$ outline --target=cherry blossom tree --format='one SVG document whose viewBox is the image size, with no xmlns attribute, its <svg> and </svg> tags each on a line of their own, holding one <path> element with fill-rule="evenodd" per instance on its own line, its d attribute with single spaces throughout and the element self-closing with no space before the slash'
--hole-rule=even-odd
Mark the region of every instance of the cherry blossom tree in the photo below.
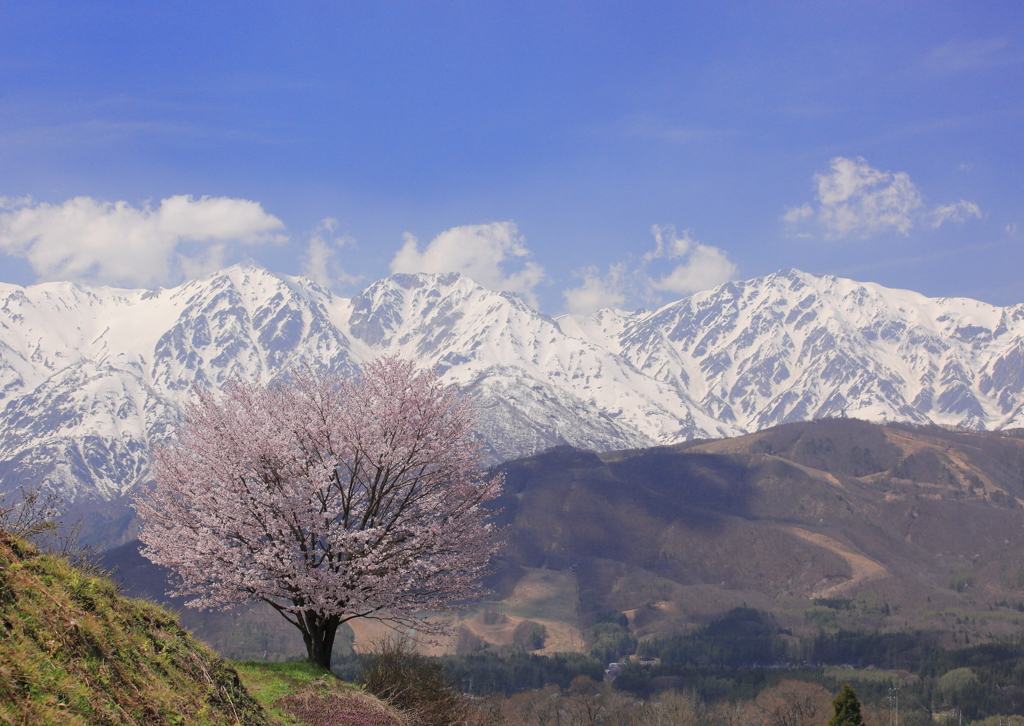
<svg viewBox="0 0 1024 726">
<path fill-rule="evenodd" d="M 371 362 L 354 381 L 298 370 L 289 381 L 267 386 L 236 381 L 217 393 L 200 393 L 188 410 L 176 444 L 155 451 L 155 483 L 135 498 L 135 506 L 143 521 L 143 554 L 153 562 L 171 568 L 178 578 L 175 594 L 191 597 L 190 607 L 228 609 L 244 602 L 265 601 L 302 632 L 310 660 L 328 668 L 338 625 L 355 618 L 375 618 L 429 635 L 443 632 L 443 626 L 423 620 L 424 613 L 452 608 L 455 602 L 480 594 L 479 582 L 499 544 L 484 503 L 499 495 L 502 477 L 483 473 L 470 404 L 430 372 L 419 370 L 410 362 L 391 357 Z"/>
</svg>

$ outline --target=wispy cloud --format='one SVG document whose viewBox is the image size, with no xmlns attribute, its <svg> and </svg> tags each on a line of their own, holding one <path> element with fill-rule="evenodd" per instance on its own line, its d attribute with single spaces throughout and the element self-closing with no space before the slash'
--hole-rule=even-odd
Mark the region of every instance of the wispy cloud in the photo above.
<svg viewBox="0 0 1024 726">
<path fill-rule="evenodd" d="M 990 38 L 965 41 L 953 41 L 937 47 L 927 54 L 923 60 L 923 65 L 926 70 L 943 73 L 956 73 L 973 70 L 997 67 L 1021 60 L 1019 54 L 1014 54 L 1007 38 Z"/>
<path fill-rule="evenodd" d="M 937 228 L 947 221 L 963 222 L 971 218 L 982 218 L 982 214 L 980 209 L 977 204 L 962 199 L 957 202 L 949 205 L 940 205 L 930 210 L 927 215 L 930 220 L 931 226 Z"/>
<path fill-rule="evenodd" d="M 856 265 L 850 265 L 828 271 L 836 276 L 857 278 L 862 275 L 884 269 L 899 267 L 908 267 L 969 253 L 997 249 L 1001 243 L 997 242 L 986 242 L 954 248 L 942 249 L 919 255 L 911 255 L 889 258 L 876 259 Z"/>
<path fill-rule="evenodd" d="M 209 141 L 267 145 L 286 145 L 301 142 L 300 138 L 279 136 L 249 127 L 242 128 L 235 124 L 225 126 L 197 120 L 225 108 L 222 94 L 216 102 L 178 101 L 118 95 L 113 95 L 86 101 L 0 96 L 0 144 L 11 148 L 4 150 L 9 153 L 27 148 L 95 147 L 123 143 L 129 139 L 156 137 L 178 141 Z"/>
<path fill-rule="evenodd" d="M 250 143 L 283 144 L 289 142 L 264 138 L 255 133 L 233 129 L 220 129 L 155 120 L 149 121 L 123 121 L 98 118 L 79 121 L 70 121 L 50 124 L 10 125 L 0 133 L 0 144 L 21 148 L 57 148 L 81 146 L 92 147 L 123 143 L 126 139 L 144 137 L 161 137 L 192 141 L 201 139 Z"/>
<path fill-rule="evenodd" d="M 641 119 L 633 122 L 625 127 L 624 131 L 626 136 L 635 136 L 661 139 L 677 143 L 684 143 L 706 138 L 717 134 L 709 130 L 698 127 L 670 124 L 666 122 L 647 119 Z"/>
<path fill-rule="evenodd" d="M 863 158 L 853 159 L 838 157 L 831 161 L 832 173 L 815 175 L 820 205 L 818 217 L 827 228 L 840 236 L 854 232 L 872 232 L 887 227 L 893 227 L 905 235 L 913 225 L 913 218 L 924 205 L 920 194 L 905 172 L 890 173 L 871 168 Z"/>
<path fill-rule="evenodd" d="M 927 207 L 921 194 L 906 172 L 881 171 L 872 167 L 862 158 L 835 157 L 830 161 L 830 173 L 814 175 L 817 205 L 805 203 L 797 207 L 788 208 L 782 216 L 783 221 L 798 228 L 814 219 L 832 238 L 855 236 L 865 237 L 880 232 L 894 230 L 906 236 L 917 223 L 924 222 L 935 228 L 948 221 L 962 222 L 972 217 L 979 218 L 983 215 L 977 204 L 964 200 L 951 204 Z"/>
<path fill-rule="evenodd" d="M 156 208 L 147 204 L 137 207 L 123 201 L 111 203 L 87 197 L 77 197 L 58 204 L 32 204 L 31 200 L 17 200 L 0 212 L 0 252 L 26 259 L 41 280 L 72 280 L 111 285 L 151 286 L 176 282 L 183 277 L 197 276 L 222 267 L 229 247 L 234 244 L 250 245 L 285 241 L 282 221 L 264 211 L 259 203 L 241 199 L 179 195 L 163 199 Z"/>
<path fill-rule="evenodd" d="M 0 210 L 11 210 L 31 205 L 32 201 L 31 194 L 19 197 L 8 197 L 0 196 Z"/>
<path fill-rule="evenodd" d="M 591 129 L 594 133 L 618 137 L 656 139 L 676 144 L 685 144 L 715 138 L 736 135 L 735 131 L 677 123 L 667 119 L 654 116 L 640 115 L 623 119 L 609 126 Z"/>
</svg>

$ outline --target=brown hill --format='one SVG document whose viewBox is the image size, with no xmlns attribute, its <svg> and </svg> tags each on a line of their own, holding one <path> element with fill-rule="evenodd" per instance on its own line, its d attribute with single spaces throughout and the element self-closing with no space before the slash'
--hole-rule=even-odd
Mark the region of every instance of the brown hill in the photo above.
<svg viewBox="0 0 1024 726">
<path fill-rule="evenodd" d="M 638 635 L 679 631 L 742 603 L 773 612 L 797 633 L 826 624 L 836 627 L 920 627 L 942 631 L 949 640 L 957 630 L 974 639 L 1014 632 L 1022 619 L 1017 607 L 1024 598 L 1024 507 L 1024 440 L 1006 435 L 878 425 L 852 419 L 830 419 L 786 425 L 743 437 L 645 450 L 597 454 L 561 449 L 507 464 L 502 519 L 511 526 L 508 559 L 523 567 L 576 571 L 583 622 L 591 610 L 626 610 Z M 851 600 L 838 609 L 815 607 L 814 599 Z"/>
<path fill-rule="evenodd" d="M 779 625 L 798 635 L 819 630 L 919 628 L 932 631 L 940 644 L 975 642 L 1016 632 L 1024 622 L 1024 439 L 1012 435 L 879 425 L 851 419 L 828 419 L 785 425 L 743 437 L 643 450 L 598 454 L 563 448 L 505 464 L 506 486 L 498 519 L 509 527 L 503 566 L 492 582 L 496 598 L 459 618 L 457 635 L 444 649 L 462 651 L 514 644 L 516 627 L 528 620 L 546 626 L 545 651 L 582 649 L 587 627 L 599 612 L 624 611 L 637 637 L 686 632 L 732 608 L 745 605 L 772 613 Z M 232 639 L 254 655 L 287 632 L 253 615 L 187 616 L 188 623 L 210 638 Z M 119 576 L 142 592 L 159 597 L 164 583 L 129 545 L 107 564 L 122 564 Z M 380 634 L 354 623 L 358 643 Z"/>
</svg>

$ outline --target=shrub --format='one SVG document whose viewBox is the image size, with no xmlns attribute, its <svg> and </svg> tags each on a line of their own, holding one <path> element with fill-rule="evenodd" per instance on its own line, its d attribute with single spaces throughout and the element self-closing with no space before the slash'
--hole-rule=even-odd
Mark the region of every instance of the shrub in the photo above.
<svg viewBox="0 0 1024 726">
<path fill-rule="evenodd" d="M 938 686 L 939 692 L 946 700 L 951 702 L 973 687 L 979 685 L 979 679 L 972 669 L 968 667 L 962 667 L 947 672 L 939 679 Z"/>
<path fill-rule="evenodd" d="M 952 572 L 949 577 L 947 584 L 949 588 L 959 592 L 964 592 L 970 587 L 975 584 L 977 578 L 974 572 L 966 568 L 961 568 Z"/>
<path fill-rule="evenodd" d="M 363 667 L 361 682 L 366 690 L 397 708 L 412 713 L 423 726 L 446 726 L 464 721 L 468 710 L 466 702 L 456 691 L 443 663 L 418 653 L 410 641 L 396 638 L 387 638 L 374 644 L 371 651 L 363 656 Z"/>
<path fill-rule="evenodd" d="M 538 650 L 544 647 L 544 644 L 547 637 L 547 632 L 545 626 L 539 623 L 529 620 L 523 620 L 517 625 L 513 631 L 512 636 L 513 643 L 521 646 L 527 650 Z"/>
<path fill-rule="evenodd" d="M 36 546 L 41 552 L 65 558 L 72 565 L 91 574 L 98 575 L 108 574 L 98 567 L 95 549 L 79 541 L 82 519 L 70 524 L 63 521 L 67 508 L 60 496 L 51 491 L 45 491 L 39 486 L 26 488 L 22 485 L 17 493 L 0 494 L 0 531 L 19 539 L 26 540 Z"/>
<path fill-rule="evenodd" d="M 624 656 L 635 652 L 637 647 L 637 640 L 626 628 L 615 623 L 598 623 L 590 628 L 589 635 L 593 644 L 590 650 L 591 655 L 605 663 L 616 661 Z"/>
<path fill-rule="evenodd" d="M 485 625 L 492 625 L 507 622 L 508 617 L 501 613 L 488 609 L 483 612 L 482 620 Z"/>
</svg>

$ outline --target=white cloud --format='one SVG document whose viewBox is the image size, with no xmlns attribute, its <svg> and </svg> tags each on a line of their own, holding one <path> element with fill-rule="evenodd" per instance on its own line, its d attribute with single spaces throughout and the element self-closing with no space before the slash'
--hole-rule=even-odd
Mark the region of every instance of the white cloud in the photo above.
<svg viewBox="0 0 1024 726">
<path fill-rule="evenodd" d="M 920 194 L 905 172 L 890 173 L 877 170 L 869 166 L 863 158 L 851 159 L 836 157 L 831 162 L 832 171 L 829 175 L 816 174 L 814 178 L 818 186 L 817 198 L 820 202 L 818 217 L 827 228 L 839 236 L 857 232 L 868 233 L 891 227 L 906 235 L 913 224 L 914 218 L 923 205 Z"/>
<path fill-rule="evenodd" d="M 661 302 L 661 293 L 684 295 L 711 288 L 728 281 L 736 273 L 736 267 L 722 249 L 695 241 L 687 229 L 679 236 L 674 227 L 654 225 L 651 230 L 655 240 L 655 249 L 642 256 L 637 264 L 631 267 L 628 263 L 622 262 L 611 265 L 606 275 L 602 276 L 596 267 L 588 266 L 575 274 L 584 280 L 581 286 L 563 291 L 567 310 L 574 314 L 588 314 L 605 307 L 623 307 L 627 304 L 657 304 Z"/>
<path fill-rule="evenodd" d="M 404 243 L 390 263 L 392 273 L 429 273 L 458 272 L 468 276 L 489 289 L 520 293 L 532 306 L 537 304 L 534 289 L 545 277 L 544 269 L 538 264 L 526 259 L 530 254 L 512 221 L 455 227 L 439 234 L 421 252 L 417 239 L 409 233 L 404 234 Z M 519 259 L 523 265 L 517 272 L 507 272 L 508 263 Z"/>
<path fill-rule="evenodd" d="M 787 209 L 782 216 L 783 221 L 796 226 L 814 217 L 830 237 L 865 236 L 881 232 L 894 230 L 906 236 L 917 222 L 926 221 L 935 228 L 947 221 L 964 221 L 971 217 L 981 217 L 981 211 L 975 203 L 963 200 L 951 205 L 927 209 L 921 194 L 905 172 L 886 172 L 873 168 L 862 158 L 835 157 L 830 162 L 831 171 L 826 174 L 814 174 L 817 190 L 817 210 L 809 203 Z"/>
<path fill-rule="evenodd" d="M 955 73 L 972 70 L 996 67 L 1012 62 L 1018 58 L 1014 54 L 1005 52 L 1009 44 L 1007 38 L 992 38 L 967 41 L 952 41 L 932 50 L 924 59 L 924 67 L 930 70 L 945 73 Z"/>
<path fill-rule="evenodd" d="M 362 276 L 349 274 L 338 264 L 335 258 L 338 251 L 346 246 L 355 245 L 355 239 L 348 235 L 334 236 L 339 223 L 336 219 L 328 217 L 321 221 L 310 237 L 303 259 L 303 274 L 321 286 L 329 289 L 337 285 L 344 286 L 357 284 L 362 280 Z"/>
<path fill-rule="evenodd" d="M 654 252 L 646 254 L 644 258 L 645 263 L 658 258 L 676 259 L 685 258 L 685 262 L 676 266 L 667 274 L 656 280 L 652 279 L 648 283 L 652 289 L 679 294 L 688 294 L 711 288 L 729 280 L 736 271 L 736 267 L 728 258 L 725 252 L 716 247 L 699 243 L 692 239 L 689 230 L 684 230 L 682 236 L 678 236 L 674 227 L 654 225 L 651 230 L 657 244 Z"/>
<path fill-rule="evenodd" d="M 30 205 L 32 202 L 32 197 L 29 195 L 19 197 L 8 197 L 0 196 L 0 210 L 15 209 L 21 207 Z"/>
<path fill-rule="evenodd" d="M 575 273 L 584 280 L 581 286 L 563 291 L 563 295 L 566 301 L 566 309 L 573 314 L 585 315 L 607 307 L 623 307 L 627 298 L 627 287 L 625 283 L 626 267 L 623 263 L 610 266 L 608 275 L 602 277 L 597 267 L 590 266 Z"/>
<path fill-rule="evenodd" d="M 679 294 L 689 294 L 714 287 L 729 280 L 736 271 L 736 267 L 721 249 L 708 245 L 696 244 L 690 252 L 686 263 L 677 266 L 667 275 L 652 283 L 653 289 Z"/>
<path fill-rule="evenodd" d="M 176 255 L 184 279 L 194 279 L 203 277 L 224 268 L 226 264 L 226 255 L 227 249 L 225 244 L 214 244 L 201 251 L 190 256 L 181 254 Z"/>
<path fill-rule="evenodd" d="M 204 273 L 222 266 L 229 243 L 254 244 L 283 241 L 281 221 L 263 210 L 259 203 L 241 199 L 179 195 L 163 199 L 155 209 L 149 205 L 135 207 L 124 201 L 109 203 L 86 197 L 77 197 L 58 204 L 8 203 L 4 211 L 0 211 L 0 251 L 27 260 L 41 280 L 73 280 L 112 285 L 151 286 L 174 282 L 181 277 Z M 184 244 L 188 245 L 190 254 L 177 249 Z"/>
</svg>

